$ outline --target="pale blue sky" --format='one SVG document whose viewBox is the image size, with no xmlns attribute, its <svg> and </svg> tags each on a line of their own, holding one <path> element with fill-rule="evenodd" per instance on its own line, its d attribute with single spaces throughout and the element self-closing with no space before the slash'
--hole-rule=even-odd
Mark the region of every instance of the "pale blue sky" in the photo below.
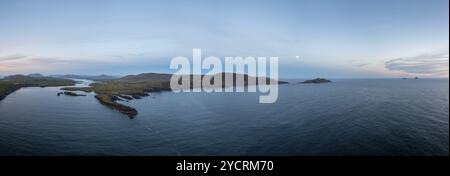
<svg viewBox="0 0 450 176">
<path fill-rule="evenodd" d="M 410 76 L 437 77 L 448 76 L 449 10 L 448 0 L 345 0 L 239 1 L 221 0 L 199 1 L 101 0 L 0 0 L 0 74 L 27 73 L 39 72 L 44 74 L 63 73 L 92 74 L 132 74 L 144 72 L 169 72 L 169 63 L 172 58 L 179 55 L 192 57 L 192 48 L 202 48 L 204 56 L 278 56 L 280 60 L 280 77 L 387 77 Z M 298 61 L 295 56 L 301 56 Z"/>
</svg>

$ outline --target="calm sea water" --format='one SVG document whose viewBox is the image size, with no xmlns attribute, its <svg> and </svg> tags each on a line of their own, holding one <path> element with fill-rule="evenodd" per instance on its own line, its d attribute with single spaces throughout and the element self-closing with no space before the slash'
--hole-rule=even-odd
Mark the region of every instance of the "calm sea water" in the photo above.
<svg viewBox="0 0 450 176">
<path fill-rule="evenodd" d="M 55 96 L 59 88 L 22 88 L 0 102 L 0 155 L 449 155 L 449 79 L 421 79 L 417 80 L 375 79 L 373 80 L 336 80 L 332 83 L 315 85 L 290 84 L 279 86 L 279 100 L 274 104 L 259 104 L 257 93 L 186 93 L 176 94 L 171 92 L 155 93 L 148 97 L 126 103 L 139 110 L 139 114 L 134 120 L 98 103 L 92 93 L 85 97 Z"/>
</svg>

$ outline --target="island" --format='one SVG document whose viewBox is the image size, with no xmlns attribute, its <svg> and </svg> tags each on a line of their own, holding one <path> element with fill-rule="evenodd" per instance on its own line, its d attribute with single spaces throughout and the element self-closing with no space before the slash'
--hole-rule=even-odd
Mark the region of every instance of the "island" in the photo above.
<svg viewBox="0 0 450 176">
<path fill-rule="evenodd" d="M 307 80 L 306 80 L 302 82 L 299 83 L 302 84 L 312 84 L 310 83 L 317 84 L 325 83 L 329 83 L 332 81 L 322 78 L 315 78 L 317 79 Z"/>
<path fill-rule="evenodd" d="M 60 92 L 56 94 L 59 96 L 63 94 L 67 96 L 87 96 L 83 94 L 78 94 L 73 92 L 65 91 L 64 92 Z"/>
</svg>

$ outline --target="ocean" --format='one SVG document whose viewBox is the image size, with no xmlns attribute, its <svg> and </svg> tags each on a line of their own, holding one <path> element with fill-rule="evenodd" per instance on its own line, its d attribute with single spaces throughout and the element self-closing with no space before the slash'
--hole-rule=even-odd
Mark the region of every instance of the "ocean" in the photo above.
<svg viewBox="0 0 450 176">
<path fill-rule="evenodd" d="M 275 104 L 259 104 L 259 93 L 181 93 L 165 92 L 151 93 L 148 97 L 123 103 L 137 109 L 140 113 L 132 119 L 100 104 L 91 93 L 84 97 L 57 96 L 58 88 L 23 88 L 11 94 L 0 102 L 0 155 L 196 155 L 267 155 L 314 156 L 319 155 L 332 156 L 351 155 L 376 156 L 383 155 L 406 156 L 431 155 L 449 156 L 449 79 L 335 79 L 332 83 L 320 84 L 296 84 L 294 80 L 289 84 L 279 86 L 279 97 Z"/>
</svg>

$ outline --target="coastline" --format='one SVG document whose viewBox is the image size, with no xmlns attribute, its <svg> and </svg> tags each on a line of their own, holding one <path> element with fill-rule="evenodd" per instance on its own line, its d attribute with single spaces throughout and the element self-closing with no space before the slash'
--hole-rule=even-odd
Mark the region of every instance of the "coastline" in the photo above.
<svg viewBox="0 0 450 176">
<path fill-rule="evenodd" d="M 2 79 L 0 79 L 0 101 L 7 97 L 10 94 L 22 88 L 29 87 L 42 87 L 40 88 L 51 87 L 72 86 L 76 85 L 76 81 L 72 80 L 55 78 L 47 77 L 41 77 L 37 78 L 21 75 L 12 75 L 14 76 L 9 76 Z"/>
<path fill-rule="evenodd" d="M 0 101 L 7 97 L 10 94 L 22 88 L 21 86 L 15 85 L 7 85 L 3 87 L 2 88 L 0 92 Z"/>
</svg>

